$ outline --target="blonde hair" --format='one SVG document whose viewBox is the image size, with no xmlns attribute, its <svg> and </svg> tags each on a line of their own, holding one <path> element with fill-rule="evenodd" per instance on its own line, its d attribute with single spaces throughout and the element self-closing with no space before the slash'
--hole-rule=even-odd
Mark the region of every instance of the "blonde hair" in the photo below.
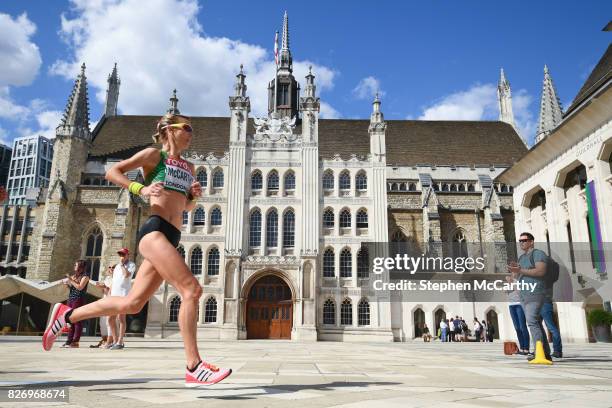
<svg viewBox="0 0 612 408">
<path fill-rule="evenodd" d="M 157 124 L 157 132 L 152 136 L 153 142 L 159 144 L 163 144 L 167 137 L 167 130 L 163 127 L 173 124 L 181 123 L 186 120 L 190 122 L 191 118 L 184 115 L 168 113 L 161 117 Z"/>
</svg>

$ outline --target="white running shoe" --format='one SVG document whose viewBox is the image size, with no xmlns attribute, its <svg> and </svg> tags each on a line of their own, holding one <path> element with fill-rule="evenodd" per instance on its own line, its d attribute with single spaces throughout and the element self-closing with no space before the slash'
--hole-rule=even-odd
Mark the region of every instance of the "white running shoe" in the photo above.
<svg viewBox="0 0 612 408">
<path fill-rule="evenodd" d="M 187 370 L 185 377 L 185 387 L 197 387 L 203 385 L 210 385 L 215 384 L 225 379 L 232 373 L 232 369 L 226 369 L 220 368 L 202 361 L 201 361 L 193 372 Z"/>
<path fill-rule="evenodd" d="M 65 315 L 68 311 L 73 310 L 69 307 L 61 303 L 56 303 L 53 308 L 49 325 L 45 331 L 42 338 L 43 348 L 45 351 L 49 351 L 53 347 L 53 343 L 66 325 Z"/>
</svg>

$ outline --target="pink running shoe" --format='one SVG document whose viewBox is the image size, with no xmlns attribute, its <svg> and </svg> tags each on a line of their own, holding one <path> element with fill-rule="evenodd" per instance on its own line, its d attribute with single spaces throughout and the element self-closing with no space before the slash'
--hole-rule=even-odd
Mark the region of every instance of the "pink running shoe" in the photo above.
<svg viewBox="0 0 612 408">
<path fill-rule="evenodd" d="M 54 342 L 59 334 L 61 333 L 62 329 L 66 326 L 65 315 L 71 308 L 61 303 L 56 303 L 53 308 L 49 325 L 45 331 L 42 339 L 43 345 L 43 349 L 48 352 L 52 347 Z"/>
<path fill-rule="evenodd" d="M 232 369 L 223 369 L 207 363 L 203 361 L 201 361 L 193 372 L 187 370 L 185 377 L 185 387 L 197 387 L 201 385 L 210 385 L 215 384 L 225 379 L 232 373 Z"/>
</svg>

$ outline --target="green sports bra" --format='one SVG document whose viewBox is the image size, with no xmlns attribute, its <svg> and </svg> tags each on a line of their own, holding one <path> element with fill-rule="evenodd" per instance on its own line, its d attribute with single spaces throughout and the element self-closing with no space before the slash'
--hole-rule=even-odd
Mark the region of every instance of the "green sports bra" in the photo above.
<svg viewBox="0 0 612 408">
<path fill-rule="evenodd" d="M 145 185 L 149 185 L 158 182 L 162 182 L 165 189 L 176 191 L 186 195 L 189 191 L 194 180 L 194 177 L 188 162 L 182 159 L 178 159 L 170 158 L 165 150 L 160 150 L 160 160 L 156 166 L 146 178 L 145 181 Z"/>
</svg>

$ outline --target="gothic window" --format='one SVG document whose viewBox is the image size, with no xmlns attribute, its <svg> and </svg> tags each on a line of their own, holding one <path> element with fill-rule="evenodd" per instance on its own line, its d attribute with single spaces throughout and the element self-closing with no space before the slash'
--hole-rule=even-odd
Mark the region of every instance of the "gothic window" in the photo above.
<svg viewBox="0 0 612 408">
<path fill-rule="evenodd" d="M 341 251 L 340 256 L 340 277 L 347 278 L 352 277 L 352 256 L 350 248 L 346 248 Z"/>
<path fill-rule="evenodd" d="M 350 228 L 351 226 L 351 215 L 350 210 L 346 209 L 345 209 L 341 211 L 340 216 L 340 228 Z"/>
<path fill-rule="evenodd" d="M 212 185 L 213 188 L 223 188 L 224 186 L 224 177 L 223 170 L 221 169 L 216 169 L 213 174 Z"/>
<path fill-rule="evenodd" d="M 368 217 L 367 210 L 363 209 L 362 209 L 357 212 L 356 217 L 356 224 L 357 228 L 364 228 L 362 229 L 368 228 Z"/>
<path fill-rule="evenodd" d="M 219 250 L 214 246 L 208 253 L 207 268 L 207 272 L 209 276 L 214 276 L 219 275 L 220 257 Z"/>
<path fill-rule="evenodd" d="M 99 277 L 99 273 L 103 241 L 103 234 L 99 227 L 96 227 L 92 229 L 87 238 L 85 255 L 86 267 L 86 272 L 90 279 L 97 281 Z"/>
<path fill-rule="evenodd" d="M 450 189 L 451 192 L 456 192 L 457 190 L 457 185 L 455 184 L 451 184 Z"/>
<path fill-rule="evenodd" d="M 222 224 L 222 213 L 220 209 L 221 208 L 215 207 L 211 212 L 211 225 L 214 226 L 221 226 Z"/>
<path fill-rule="evenodd" d="M 278 191 L 279 189 L 279 177 L 278 173 L 274 170 L 272 170 L 268 175 L 267 181 L 267 185 L 268 191 Z"/>
<path fill-rule="evenodd" d="M 187 225 L 188 223 L 188 213 L 187 211 L 183 211 L 182 224 L 183 225 Z"/>
<path fill-rule="evenodd" d="M 323 259 L 323 277 L 335 277 L 335 257 L 333 248 L 329 248 L 324 252 Z"/>
<path fill-rule="evenodd" d="M 168 321 L 171 322 L 178 322 L 178 317 L 181 304 L 181 299 L 178 295 L 173 297 L 170 303 L 169 312 L 169 316 Z"/>
<path fill-rule="evenodd" d="M 367 190 L 367 176 L 365 172 L 362 171 L 356 175 L 356 189 L 362 191 Z"/>
<path fill-rule="evenodd" d="M 334 188 L 334 176 L 332 170 L 328 170 L 324 172 L 322 182 L 324 191 L 325 190 L 333 190 Z"/>
<path fill-rule="evenodd" d="M 202 252 L 201 248 L 198 246 L 192 250 L 191 254 L 190 265 L 193 275 L 200 275 L 202 272 Z"/>
<path fill-rule="evenodd" d="M 335 303 L 332 299 L 328 299 L 324 302 L 323 309 L 323 324 L 331 325 L 335 325 L 336 321 L 335 316 L 336 312 Z"/>
<path fill-rule="evenodd" d="M 205 168 L 201 168 L 197 171 L 196 180 L 201 184 L 202 188 L 205 188 L 207 185 L 207 172 Z"/>
<path fill-rule="evenodd" d="M 469 192 L 473 192 L 475 191 L 475 187 L 474 184 L 471 183 L 469 184 L 468 185 L 467 191 Z"/>
<path fill-rule="evenodd" d="M 408 191 L 416 191 L 416 184 L 414 183 L 409 183 L 408 187 Z"/>
<path fill-rule="evenodd" d="M 452 240 L 453 250 L 453 254 L 455 258 L 459 257 L 464 258 L 468 257 L 467 241 L 465 235 L 464 230 L 458 229 L 454 234 Z"/>
<path fill-rule="evenodd" d="M 326 228 L 333 228 L 334 226 L 334 214 L 333 209 L 329 208 L 324 211 L 323 216 L 323 227 Z"/>
<path fill-rule="evenodd" d="M 177 250 L 179 254 L 184 261 L 185 258 L 185 250 L 183 246 L 181 245 L 180 244 L 177 248 Z"/>
<path fill-rule="evenodd" d="M 341 325 L 352 325 L 352 304 L 350 299 L 346 298 L 343 302 L 341 306 Z"/>
<path fill-rule="evenodd" d="M 266 246 L 269 248 L 276 248 L 278 241 L 278 212 L 274 209 L 267 214 L 266 225 Z"/>
<path fill-rule="evenodd" d="M 366 326 L 370 325 L 370 308 L 369 303 L 367 299 L 363 299 L 359 302 L 358 307 L 358 325 L 361 326 Z"/>
<path fill-rule="evenodd" d="M 465 185 L 463 184 L 459 184 L 458 189 L 459 192 L 464 192 L 465 190 Z"/>
<path fill-rule="evenodd" d="M 444 192 L 448 192 L 449 190 L 449 185 L 445 183 L 443 184 L 442 185 L 442 191 Z"/>
<path fill-rule="evenodd" d="M 251 190 L 256 191 L 260 191 L 263 187 L 263 182 L 262 175 L 260 171 L 254 171 L 251 177 Z"/>
<path fill-rule="evenodd" d="M 211 298 L 208 298 L 205 304 L 205 309 L 204 322 L 207 323 L 212 323 L 216 322 L 217 318 L 217 302 L 215 298 L 213 297 L 209 297 Z"/>
<path fill-rule="evenodd" d="M 358 278 L 368 278 L 369 274 L 369 253 L 367 247 L 362 247 L 357 254 L 357 272 Z"/>
<path fill-rule="evenodd" d="M 205 212 L 204 208 L 200 207 L 198 207 L 194 212 L 194 216 L 193 225 L 196 226 L 201 226 L 205 225 Z"/>
<path fill-rule="evenodd" d="M 294 172 L 290 170 L 285 174 L 284 183 L 284 187 L 285 191 L 290 191 L 295 190 L 296 184 L 295 174 Z"/>
<path fill-rule="evenodd" d="M 283 248 L 293 248 L 295 245 L 295 216 L 293 210 L 287 210 L 283 216 Z"/>
<path fill-rule="evenodd" d="M 262 223 L 261 212 L 257 209 L 252 212 L 250 216 L 249 229 L 249 243 L 250 247 L 261 247 L 261 231 Z"/>
<path fill-rule="evenodd" d="M 344 171 L 340 174 L 339 179 L 339 188 L 342 190 L 349 190 L 350 188 L 350 175 L 348 171 Z"/>
</svg>

